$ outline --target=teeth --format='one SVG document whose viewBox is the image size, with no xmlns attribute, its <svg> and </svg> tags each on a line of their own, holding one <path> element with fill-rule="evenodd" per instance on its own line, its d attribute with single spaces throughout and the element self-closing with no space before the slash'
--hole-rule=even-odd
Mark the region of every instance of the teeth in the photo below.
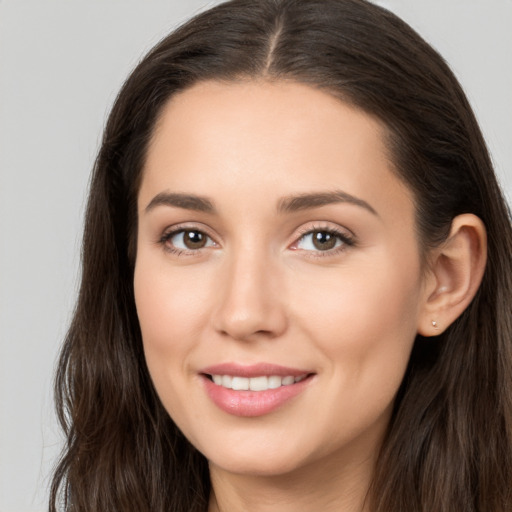
<svg viewBox="0 0 512 512">
<path fill-rule="evenodd" d="M 232 378 L 231 388 L 234 390 L 248 390 L 249 388 L 249 378 L 235 376 L 235 377 Z"/>
<path fill-rule="evenodd" d="M 275 389 L 281 387 L 282 382 L 282 378 L 278 376 L 271 376 L 269 377 L 268 378 L 268 385 L 269 389 Z"/>
<path fill-rule="evenodd" d="M 264 376 L 261 377 L 249 378 L 249 389 L 253 391 L 260 391 L 268 389 L 268 377 Z"/>
<path fill-rule="evenodd" d="M 213 382 L 217 385 L 219 385 L 228 389 L 241 390 L 264 391 L 270 389 L 276 389 L 282 386 L 288 386 L 303 380 L 307 377 L 307 373 L 299 377 L 287 376 L 283 377 L 279 376 L 261 376 L 249 378 L 236 376 L 224 375 L 212 375 Z"/>
</svg>

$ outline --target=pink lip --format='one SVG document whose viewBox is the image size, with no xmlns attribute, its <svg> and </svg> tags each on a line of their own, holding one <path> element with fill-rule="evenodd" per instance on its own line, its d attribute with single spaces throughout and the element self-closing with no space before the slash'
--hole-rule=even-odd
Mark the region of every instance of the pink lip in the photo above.
<svg viewBox="0 0 512 512">
<path fill-rule="evenodd" d="M 207 394 L 214 404 L 226 413 L 236 416 L 247 417 L 254 417 L 268 414 L 282 406 L 290 400 L 298 395 L 308 387 L 312 379 L 312 373 L 308 371 L 264 363 L 249 366 L 230 363 L 226 363 L 205 368 L 201 371 L 204 386 Z M 248 377 L 269 376 L 273 375 L 298 377 L 304 375 L 309 376 L 296 383 L 262 391 L 237 391 L 220 386 L 211 381 L 208 375 L 226 375 Z"/>
<path fill-rule="evenodd" d="M 224 363 L 207 367 L 201 370 L 200 373 L 211 375 L 225 375 L 247 377 L 269 376 L 274 375 L 283 377 L 288 376 L 298 377 L 312 372 L 308 370 L 286 367 L 269 363 L 261 363 L 249 365 L 243 365 L 236 363 Z"/>
</svg>

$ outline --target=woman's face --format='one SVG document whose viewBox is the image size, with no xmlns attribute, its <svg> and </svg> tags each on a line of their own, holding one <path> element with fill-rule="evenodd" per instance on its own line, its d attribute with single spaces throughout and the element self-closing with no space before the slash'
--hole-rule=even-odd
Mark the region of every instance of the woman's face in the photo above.
<svg viewBox="0 0 512 512">
<path fill-rule="evenodd" d="M 244 82 L 232 83 L 203 82 L 174 97 L 166 106 L 150 145 L 138 200 L 138 241 L 135 274 L 135 296 L 148 368 L 163 405 L 189 440 L 218 468 L 237 473 L 275 475 L 325 463 L 356 465 L 373 459 L 390 418 L 393 401 L 404 374 L 426 296 L 415 229 L 413 195 L 394 174 L 383 141 L 383 128 L 375 119 L 318 90 L 295 83 Z"/>
</svg>

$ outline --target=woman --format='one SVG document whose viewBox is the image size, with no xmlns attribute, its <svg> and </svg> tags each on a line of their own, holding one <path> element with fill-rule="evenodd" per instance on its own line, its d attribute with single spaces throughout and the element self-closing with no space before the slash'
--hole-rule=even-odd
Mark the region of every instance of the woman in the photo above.
<svg viewBox="0 0 512 512">
<path fill-rule="evenodd" d="M 111 112 L 94 172 L 86 218 L 82 284 L 76 313 L 62 352 L 56 386 L 58 411 L 69 442 L 54 477 L 50 509 L 55 511 L 60 494 L 66 510 L 231 511 L 240 510 L 447 511 L 504 511 L 512 507 L 511 384 L 511 223 L 479 129 L 461 88 L 441 58 L 411 29 L 389 12 L 361 0 L 234 0 L 201 14 L 156 46 L 128 78 Z"/>
</svg>

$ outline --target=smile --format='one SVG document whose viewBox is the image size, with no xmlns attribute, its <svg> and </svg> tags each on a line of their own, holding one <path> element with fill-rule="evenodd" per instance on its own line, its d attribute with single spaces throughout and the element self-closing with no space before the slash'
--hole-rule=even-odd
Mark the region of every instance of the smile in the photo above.
<svg viewBox="0 0 512 512">
<path fill-rule="evenodd" d="M 266 376 L 248 377 L 225 375 L 211 375 L 212 380 L 216 385 L 221 386 L 227 389 L 231 389 L 237 391 L 242 391 L 246 390 L 255 391 L 265 391 L 271 389 L 277 389 L 283 386 L 288 386 L 301 381 L 308 377 L 307 373 L 296 377 L 290 375 L 282 377 L 278 375 Z"/>
<path fill-rule="evenodd" d="M 265 363 L 247 366 L 234 363 L 225 363 L 202 369 L 200 373 L 206 394 L 219 409 L 233 416 L 250 417 L 262 416 L 270 413 L 282 407 L 303 393 L 315 379 L 316 373 L 301 369 L 286 367 Z"/>
</svg>

